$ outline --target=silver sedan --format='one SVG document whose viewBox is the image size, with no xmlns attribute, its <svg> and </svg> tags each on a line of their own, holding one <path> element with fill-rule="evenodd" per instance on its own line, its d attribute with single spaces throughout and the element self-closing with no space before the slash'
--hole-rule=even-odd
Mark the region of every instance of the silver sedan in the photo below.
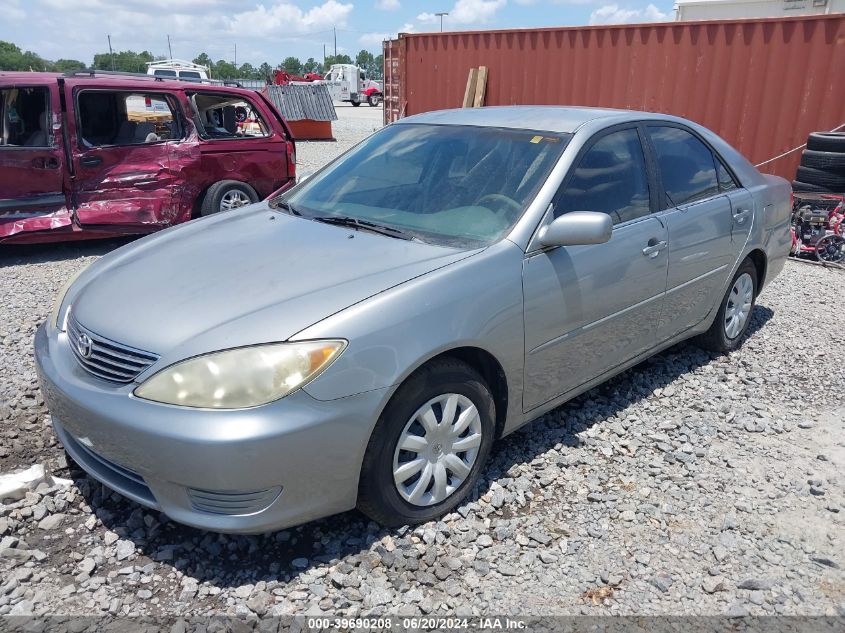
<svg viewBox="0 0 845 633">
<path fill-rule="evenodd" d="M 450 511 L 474 490 L 494 440 L 664 348 L 692 337 L 708 348 L 728 353 L 742 343 L 758 293 L 782 269 L 790 247 L 790 186 L 780 178 L 763 175 L 715 134 L 689 121 L 664 115 L 585 108 L 513 107 L 441 111 L 410 117 L 386 127 L 325 168 L 273 200 L 172 228 L 130 244 L 90 265 L 58 298 L 53 316 L 37 332 L 35 348 L 41 383 L 57 435 L 73 459 L 92 476 L 135 501 L 192 526 L 227 532 L 265 532 L 357 507 L 388 526 L 426 521 Z"/>
</svg>

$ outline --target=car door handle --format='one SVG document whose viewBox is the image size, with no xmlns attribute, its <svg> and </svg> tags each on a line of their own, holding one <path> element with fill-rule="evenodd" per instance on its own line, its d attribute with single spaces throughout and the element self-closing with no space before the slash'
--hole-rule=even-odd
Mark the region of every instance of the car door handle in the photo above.
<svg viewBox="0 0 845 633">
<path fill-rule="evenodd" d="M 53 157 L 38 157 L 33 159 L 31 163 L 33 167 L 40 169 L 57 169 L 59 166 L 59 162 L 57 158 Z"/>
<path fill-rule="evenodd" d="M 649 245 L 642 249 L 642 254 L 651 258 L 656 258 L 661 250 L 667 247 L 667 241 L 656 241 L 653 239 L 649 241 Z"/>
<path fill-rule="evenodd" d="M 84 167 L 94 167 L 100 165 L 102 162 L 102 158 L 98 156 L 87 156 L 89 157 L 84 157 L 80 160 L 80 164 Z"/>
<path fill-rule="evenodd" d="M 738 209 L 733 215 L 734 220 L 738 224 L 743 224 L 749 215 L 750 213 L 750 209 Z"/>
</svg>

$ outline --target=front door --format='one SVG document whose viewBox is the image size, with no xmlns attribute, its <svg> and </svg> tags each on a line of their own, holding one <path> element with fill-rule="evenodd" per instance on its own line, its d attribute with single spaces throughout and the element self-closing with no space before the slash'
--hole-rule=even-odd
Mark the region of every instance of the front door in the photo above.
<svg viewBox="0 0 845 633">
<path fill-rule="evenodd" d="M 24 232 L 47 230 L 70 226 L 72 219 L 67 207 L 64 185 L 65 177 L 65 162 L 61 129 L 60 105 L 57 83 L 9 85 L 0 89 L 0 240 Z"/>
<path fill-rule="evenodd" d="M 597 377 L 654 346 L 666 283 L 668 232 L 659 215 L 652 213 L 657 201 L 652 195 L 639 134 L 635 127 L 613 131 L 599 138 L 577 159 L 574 171 L 564 182 L 553 204 L 555 216 L 571 211 L 602 211 L 612 216 L 615 225 L 610 241 L 604 244 L 553 248 L 529 254 L 524 261 L 523 274 L 526 370 L 523 409 L 528 411 Z"/>
<path fill-rule="evenodd" d="M 171 166 L 172 146 L 183 137 L 175 99 L 163 93 L 121 90 L 87 89 L 78 82 L 67 81 L 68 99 L 73 98 L 75 138 L 72 151 L 74 167 L 73 197 L 77 219 L 82 226 L 121 226 L 155 228 L 172 224 L 178 215 L 176 190 L 181 177 Z"/>
<path fill-rule="evenodd" d="M 726 170 L 721 185 L 717 166 L 720 162 L 710 147 L 690 131 L 681 127 L 660 124 L 646 126 L 659 168 L 664 204 L 668 208 L 665 216 L 669 234 L 669 263 L 665 309 L 660 332 L 661 338 L 670 338 L 700 323 L 718 302 L 745 239 L 744 227 L 750 225 L 752 214 L 733 216 L 728 182 L 734 182 Z M 738 194 L 737 203 L 746 207 L 751 201 Z M 742 240 L 738 247 L 734 240 Z"/>
</svg>

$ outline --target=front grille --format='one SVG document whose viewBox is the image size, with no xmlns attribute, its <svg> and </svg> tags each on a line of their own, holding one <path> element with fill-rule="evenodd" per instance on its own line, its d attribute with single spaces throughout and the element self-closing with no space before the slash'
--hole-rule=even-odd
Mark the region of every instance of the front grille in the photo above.
<svg viewBox="0 0 845 633">
<path fill-rule="evenodd" d="M 129 347 L 106 339 L 94 333 L 80 325 L 71 313 L 68 319 L 67 326 L 68 341 L 71 349 L 82 367 L 94 376 L 110 381 L 122 383 L 129 383 L 140 373 L 158 360 L 158 355 Z"/>
<path fill-rule="evenodd" d="M 213 514 L 232 515 L 244 515 L 256 513 L 267 508 L 281 494 L 281 487 L 274 487 L 269 489 L 250 492 L 232 492 L 212 491 L 188 488 L 187 492 L 193 507 L 197 510 Z"/>
</svg>

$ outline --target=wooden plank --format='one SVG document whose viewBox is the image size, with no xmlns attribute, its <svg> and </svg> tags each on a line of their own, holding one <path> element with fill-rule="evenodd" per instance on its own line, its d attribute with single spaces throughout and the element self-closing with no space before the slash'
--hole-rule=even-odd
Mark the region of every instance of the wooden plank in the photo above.
<svg viewBox="0 0 845 633">
<path fill-rule="evenodd" d="M 480 66 L 478 70 L 478 74 L 473 103 L 473 107 L 483 107 L 485 98 L 488 73 L 488 68 L 485 66 Z"/>
<path fill-rule="evenodd" d="M 478 77 L 478 69 L 474 68 L 470 68 L 462 107 L 465 108 L 473 107 L 474 98 Z"/>
</svg>

